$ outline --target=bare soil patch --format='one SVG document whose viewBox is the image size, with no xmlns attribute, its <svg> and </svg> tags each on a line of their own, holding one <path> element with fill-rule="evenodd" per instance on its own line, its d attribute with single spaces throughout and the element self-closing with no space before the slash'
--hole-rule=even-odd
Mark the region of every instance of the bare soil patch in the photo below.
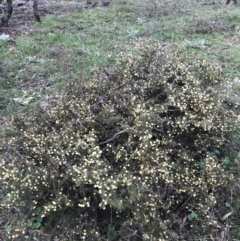
<svg viewBox="0 0 240 241">
<path fill-rule="evenodd" d="M 24 1 L 20 3 L 18 1 L 14 1 L 13 4 L 13 13 L 8 26 L 2 28 L 2 33 L 7 34 L 8 34 L 12 37 L 15 37 L 20 35 L 24 33 L 24 34 L 28 33 L 32 28 L 33 23 L 34 25 L 35 19 L 33 13 L 32 1 Z M 42 18 L 46 15 L 51 13 L 50 9 L 49 8 L 49 4 L 54 1 L 39 0 L 39 12 Z M 4 10 L 3 10 L 5 6 L 4 5 L 0 5 L 0 9 L 3 13 Z"/>
<path fill-rule="evenodd" d="M 13 13 L 11 18 L 9 22 L 9 27 L 3 27 L 0 33 L 8 34 L 13 38 L 22 34 L 27 34 L 33 30 L 33 26 L 36 22 L 33 14 L 33 10 L 32 1 L 25 0 L 20 2 L 15 0 L 13 3 Z M 38 9 L 41 19 L 47 15 L 53 14 L 59 16 L 69 14 L 76 12 L 88 10 L 97 7 L 108 7 L 110 4 L 110 2 L 106 0 L 104 1 L 84 1 L 82 2 L 74 1 L 52 0 L 39 0 Z M 0 5 L 0 13 L 4 11 L 4 5 Z"/>
</svg>

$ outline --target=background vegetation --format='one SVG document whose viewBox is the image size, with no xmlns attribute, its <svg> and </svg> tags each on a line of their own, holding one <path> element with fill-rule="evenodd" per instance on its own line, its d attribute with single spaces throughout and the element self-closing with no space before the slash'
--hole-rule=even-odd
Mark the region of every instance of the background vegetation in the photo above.
<svg viewBox="0 0 240 241">
<path fill-rule="evenodd" d="M 88 4 L 84 1 L 50 1 L 40 4 L 39 11 L 42 16 L 42 24 L 35 23 L 31 8 L 14 12 L 8 28 L 3 29 L 4 34 L 0 35 L 0 84 L 1 186 L 0 227 L 2 240 L 83 240 L 144 240 L 240 240 L 239 214 L 240 210 L 239 163 L 239 102 L 240 80 L 239 73 L 240 23 L 239 4 L 226 7 L 223 1 L 212 2 L 188 0 L 140 1 L 111 0 L 107 5 L 101 1 Z M 212 105 L 214 111 L 208 109 L 207 113 L 196 112 L 200 127 L 208 132 L 189 132 L 188 127 L 179 125 L 172 140 L 176 143 L 186 143 L 181 152 L 177 147 L 174 154 L 162 153 L 163 158 L 173 160 L 180 152 L 182 159 L 176 164 L 166 162 L 167 170 L 174 170 L 168 184 L 164 175 L 158 180 L 162 189 L 151 190 L 154 197 L 146 199 L 145 192 L 140 192 L 148 183 L 149 176 L 160 175 L 157 171 L 150 175 L 148 171 L 154 166 L 154 151 L 148 156 L 150 142 L 154 147 L 159 136 L 149 137 L 149 126 L 159 129 L 154 119 L 159 112 L 169 118 L 169 109 L 161 109 L 156 103 L 156 98 L 162 105 L 164 101 L 152 91 L 159 83 L 152 77 L 157 75 L 154 65 L 170 76 L 161 79 L 166 86 L 158 86 L 159 91 L 173 98 L 171 103 L 177 103 L 179 89 L 189 78 L 188 73 L 195 77 L 192 87 L 197 91 L 191 95 L 197 107 L 192 109 L 185 106 L 185 112 Z M 206 135 L 213 138 L 210 142 L 198 143 L 199 148 L 191 151 L 203 151 L 197 158 L 187 149 L 189 139 L 184 141 L 176 134 L 180 128 L 191 136 Z M 129 174 L 113 161 L 137 153 L 136 145 L 143 146 L 142 155 L 135 154 Z M 203 173 L 207 178 L 201 183 L 207 186 L 200 191 L 195 187 L 194 191 L 181 180 L 188 177 L 193 182 L 200 181 L 196 178 Z M 132 83 L 142 74 L 141 69 L 146 67 L 152 71 L 144 77 L 156 84 L 150 88 L 145 82 Z M 181 210 L 181 205 L 192 195 L 197 196 L 191 207 Z M 166 80 L 179 71 L 184 78 L 171 83 Z M 95 107 L 91 110 L 94 115 L 89 115 L 89 107 L 98 99 L 105 108 Z M 82 159 L 93 166 L 78 163 L 73 150 L 80 153 Z M 141 173 L 140 156 L 150 158 Z M 71 154 L 66 163 L 58 163 L 64 149 L 64 155 Z M 201 92 L 209 98 L 211 102 L 199 102 Z M 78 136 L 77 125 L 83 126 L 84 134 Z M 115 142 L 111 149 L 105 141 L 112 138 Z M 62 189 L 51 196 L 55 184 Z M 102 155 L 113 162 L 105 166 Z M 169 140 L 159 149 L 166 150 L 170 145 Z M 212 114 L 211 124 L 202 118 Z M 139 222 L 151 216 L 150 224 Z M 127 196 L 130 202 L 121 203 L 120 199 Z M 101 202 L 109 208 L 97 210 Z M 198 164 L 185 163 L 192 157 Z M 79 177 L 85 167 L 88 175 Z M 183 117 L 180 110 L 173 110 L 179 112 L 175 118 Z M 106 172 L 96 177 L 96 170 Z M 110 89 L 115 90 L 106 97 L 105 93 Z M 115 193 L 115 199 L 109 198 L 109 193 Z M 93 154 L 84 153 L 83 146 Z M 151 210 L 152 204 L 161 211 Z M 176 55 L 176 50 L 183 45 L 181 51 Z M 206 75 L 206 82 L 198 82 Z M 91 185 L 98 185 L 98 193 Z M 150 105 L 154 108 L 148 117 Z M 167 203 L 158 203 L 166 197 Z M 70 160 L 71 169 L 65 167 Z M 190 174 L 197 168 L 196 176 Z M 180 181 L 175 181 L 178 171 Z M 138 99 L 142 92 L 146 97 Z M 171 128 L 177 123 L 174 118 Z M 122 83 L 127 89 L 120 89 Z M 122 102 L 114 103 L 115 98 Z M 108 147 L 112 152 L 106 154 Z M 145 65 L 148 61 L 155 64 Z M 170 67 L 161 67 L 168 63 Z M 134 86 L 136 91 L 129 91 Z M 116 175 L 123 175 L 120 180 Z M 212 85 L 211 80 L 218 82 Z M 181 109 L 184 102 L 180 101 Z M 205 66 L 201 72 L 200 66 Z M 187 84 L 189 94 L 191 89 Z M 141 207 L 134 206 L 135 202 Z M 122 139 L 116 141 L 114 137 Z"/>
</svg>

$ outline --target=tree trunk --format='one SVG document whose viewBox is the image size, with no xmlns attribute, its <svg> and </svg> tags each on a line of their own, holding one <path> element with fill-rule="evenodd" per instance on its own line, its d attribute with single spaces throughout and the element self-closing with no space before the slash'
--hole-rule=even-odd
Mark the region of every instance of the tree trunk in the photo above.
<svg viewBox="0 0 240 241">
<path fill-rule="evenodd" d="M 231 0 L 227 0 L 226 3 L 227 4 L 228 4 L 232 1 Z M 237 0 L 233 0 L 234 3 L 237 4 Z"/>
<path fill-rule="evenodd" d="M 7 8 L 8 9 L 4 10 L 4 15 L 1 20 L 0 27 L 4 26 L 8 26 L 8 22 L 11 17 L 13 11 L 12 0 L 7 0 Z"/>
<path fill-rule="evenodd" d="M 33 0 L 33 9 L 34 15 L 37 21 L 40 22 L 41 21 L 40 17 L 38 13 L 38 0 Z"/>
</svg>

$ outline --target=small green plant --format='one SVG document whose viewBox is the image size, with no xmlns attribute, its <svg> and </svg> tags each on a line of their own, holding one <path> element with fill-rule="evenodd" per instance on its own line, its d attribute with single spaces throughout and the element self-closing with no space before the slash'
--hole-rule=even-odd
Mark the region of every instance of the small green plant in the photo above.
<svg viewBox="0 0 240 241">
<path fill-rule="evenodd" d="M 204 39 L 195 39 L 191 41 L 187 40 L 185 40 L 186 46 L 193 48 L 205 49 L 207 44 L 207 41 Z"/>
<path fill-rule="evenodd" d="M 41 223 L 43 219 L 41 217 L 37 217 L 37 219 L 33 221 L 31 220 L 28 221 L 28 226 L 32 229 L 39 229 L 41 227 Z"/>
<path fill-rule="evenodd" d="M 192 210 L 191 214 L 188 215 L 188 220 L 191 221 L 192 221 L 198 218 L 198 215 L 193 211 Z"/>
<path fill-rule="evenodd" d="M 139 30 L 132 28 L 127 31 L 129 37 L 135 37 L 139 34 Z"/>
<path fill-rule="evenodd" d="M 10 234 L 12 230 L 12 226 L 10 225 L 9 225 L 5 228 L 5 232 L 8 234 Z"/>
<path fill-rule="evenodd" d="M 137 19 L 137 23 L 142 24 L 146 22 L 147 21 L 143 18 L 138 17 Z"/>
<path fill-rule="evenodd" d="M 230 164 L 230 158 L 229 157 L 225 157 L 221 159 L 221 162 L 225 165 L 226 165 Z"/>
<path fill-rule="evenodd" d="M 10 40 L 10 36 L 8 34 L 4 34 L 4 33 L 0 35 L 0 40 L 1 40 L 5 42 L 6 42 Z"/>
<path fill-rule="evenodd" d="M 118 235 L 117 234 L 117 233 L 114 226 L 108 225 L 108 232 L 109 240 L 112 241 L 116 240 Z"/>
</svg>

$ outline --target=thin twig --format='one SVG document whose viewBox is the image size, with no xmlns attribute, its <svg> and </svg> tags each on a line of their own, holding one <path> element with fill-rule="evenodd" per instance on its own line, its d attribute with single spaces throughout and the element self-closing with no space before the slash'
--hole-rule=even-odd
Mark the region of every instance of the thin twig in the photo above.
<svg viewBox="0 0 240 241">
<path fill-rule="evenodd" d="M 102 145 L 110 142 L 115 139 L 119 137 L 119 135 L 126 132 L 126 130 L 123 130 L 117 133 L 111 138 L 105 141 L 98 143 L 98 145 Z"/>
</svg>

